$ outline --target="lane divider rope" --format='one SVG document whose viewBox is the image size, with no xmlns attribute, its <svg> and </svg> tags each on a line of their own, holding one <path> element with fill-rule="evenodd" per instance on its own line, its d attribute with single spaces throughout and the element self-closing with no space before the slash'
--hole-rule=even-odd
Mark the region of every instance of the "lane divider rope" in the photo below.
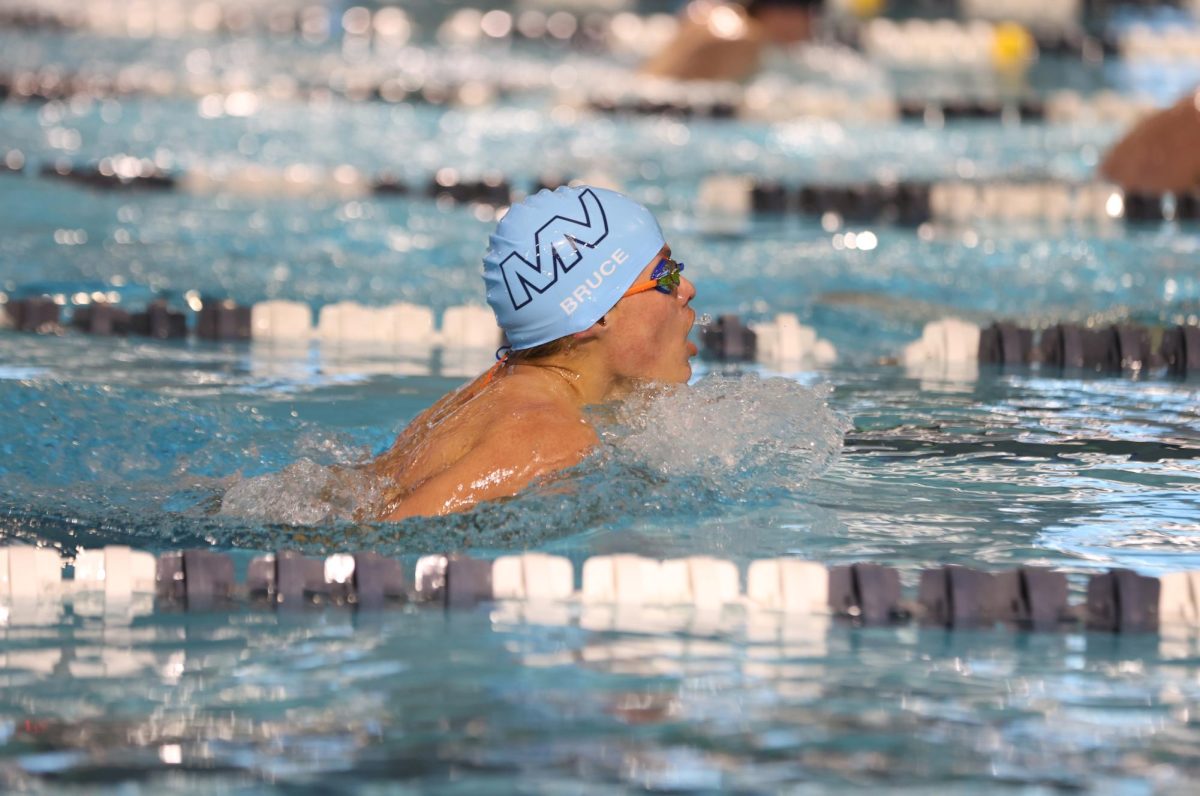
<svg viewBox="0 0 1200 796">
<path fill-rule="evenodd" d="M 127 615 L 135 598 L 143 615 L 156 610 L 207 610 L 260 606 L 288 612 L 333 607 L 375 610 L 413 603 L 455 609 L 496 602 L 557 603 L 586 607 L 686 609 L 702 613 L 735 609 L 769 611 L 792 617 L 829 616 L 862 625 L 918 624 L 949 629 L 985 628 L 1000 625 L 1038 631 L 1085 629 L 1115 633 L 1152 633 L 1167 625 L 1200 626 L 1200 572 L 1176 572 L 1153 578 L 1122 568 L 1089 576 L 1084 603 L 1071 604 L 1066 573 L 1026 566 L 995 573 L 950 564 L 920 572 L 915 596 L 906 596 L 897 569 L 868 562 L 833 567 L 793 558 L 755 560 L 746 569 L 745 587 L 736 563 L 704 555 L 663 561 L 636 555 L 598 555 L 584 561 L 577 584 L 570 559 L 542 553 L 504 555 L 490 561 L 457 554 L 421 556 L 410 573 L 400 561 L 369 552 L 312 557 L 288 550 L 251 559 L 243 582 L 237 581 L 231 555 L 204 549 L 149 553 L 115 545 L 77 553 L 71 579 L 62 576 L 68 563 L 53 549 L 16 545 L 0 548 L 0 600 L 10 625 L 58 621 L 54 606 L 77 601 L 94 607 L 102 600 L 105 611 Z"/>
<path fill-rule="evenodd" d="M 489 307 L 473 304 L 446 307 L 440 327 L 435 326 L 433 308 L 403 302 L 383 307 L 372 307 L 348 300 L 322 306 L 314 327 L 312 307 L 305 303 L 275 299 L 244 307 L 230 300 L 205 298 L 194 292 L 187 293 L 194 315 L 192 331 L 198 339 L 216 341 L 252 340 L 285 344 L 306 344 L 313 340 L 328 345 L 385 344 L 398 347 L 432 347 L 494 350 L 503 343 L 503 336 Z M 171 308 L 162 300 L 152 301 L 144 310 L 131 312 L 109 301 L 120 296 L 103 294 L 98 301 L 93 294 L 81 293 L 13 299 L 0 293 L 0 326 L 26 332 L 58 334 L 66 330 L 62 317 L 63 306 L 73 304 L 70 326 L 83 333 L 98 336 L 122 336 L 131 334 L 159 339 L 180 339 L 188 336 L 188 319 L 183 311 Z"/>
<path fill-rule="evenodd" d="M 1105 373 L 1141 373 L 1160 372 L 1179 377 L 1200 375 L 1200 327 L 1194 323 L 1163 327 L 1147 327 L 1134 324 L 1110 324 L 1101 326 L 1067 323 L 1057 323 L 1041 329 L 1034 329 L 1007 322 L 995 322 L 985 327 L 957 318 L 943 318 L 926 324 L 921 338 L 905 347 L 899 362 L 911 368 L 930 366 L 952 369 L 956 366 L 981 364 L 999 366 L 1035 366 L 1043 370 L 1086 371 Z"/>
<path fill-rule="evenodd" d="M 695 208 L 699 226 L 706 231 L 736 233 L 749 217 L 794 214 L 814 216 L 837 225 L 849 221 L 868 221 L 912 226 L 934 221 L 957 225 L 976 221 L 1058 223 L 1074 221 L 1094 223 L 1184 221 L 1200 220 L 1200 190 L 1176 194 L 1127 193 L 1114 185 L 1102 183 L 1072 183 L 1054 180 L 922 181 L 787 184 L 776 179 L 734 174 L 715 174 L 701 179 Z M 175 172 L 149 159 L 116 154 L 86 165 L 63 160 L 42 163 L 36 174 L 99 190 L 174 190 L 197 194 L 223 193 L 253 196 L 332 196 L 343 199 L 367 196 L 422 196 L 447 205 L 472 204 L 493 215 L 526 195 L 501 173 L 467 174 L 450 167 L 439 168 L 424 184 L 413 184 L 388 171 L 372 176 L 346 164 L 330 168 L 299 164 L 277 169 L 254 165 L 236 169 L 207 169 L 201 166 Z M 25 154 L 11 149 L 0 158 L 0 173 L 23 174 L 30 171 Z M 533 191 L 565 184 L 567 180 L 546 174 L 531 186 Z M 588 175 L 615 184 L 609 175 Z"/>
<path fill-rule="evenodd" d="M 1102 224 L 1200 220 L 1200 190 L 1177 194 L 1127 193 L 1115 185 L 1097 182 L 1072 183 L 1054 180 L 904 181 L 889 183 L 812 183 L 796 185 L 747 175 L 726 174 L 707 177 L 701 183 L 695 209 L 700 230 L 728 234 L 744 233 L 748 219 L 758 216 L 806 215 L 820 218 L 825 229 L 836 229 L 849 221 L 915 226 L 931 222 L 949 225 L 960 225 L 983 222 L 1060 225 L 1071 222 Z"/>
</svg>

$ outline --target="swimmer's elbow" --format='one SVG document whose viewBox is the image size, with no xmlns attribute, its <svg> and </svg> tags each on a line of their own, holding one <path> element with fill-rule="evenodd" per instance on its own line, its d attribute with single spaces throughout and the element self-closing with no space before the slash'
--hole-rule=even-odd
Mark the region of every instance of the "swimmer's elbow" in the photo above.
<svg viewBox="0 0 1200 796">
<path fill-rule="evenodd" d="M 486 491 L 473 489 L 461 482 L 454 485 L 439 482 L 426 485 L 408 494 L 397 504 L 388 508 L 378 519 L 382 521 L 398 521 L 418 517 L 437 517 L 467 511 L 484 501 L 508 496 L 519 491 L 517 487 L 508 492 L 501 490 Z"/>
<path fill-rule="evenodd" d="M 443 516 L 470 510 L 482 502 L 514 496 L 539 477 L 566 467 L 541 466 L 535 464 L 518 472 L 506 468 L 475 476 L 450 474 L 423 485 L 406 496 L 395 507 L 391 507 L 379 518 L 384 521 L 398 521 L 415 517 L 430 517 Z"/>
</svg>

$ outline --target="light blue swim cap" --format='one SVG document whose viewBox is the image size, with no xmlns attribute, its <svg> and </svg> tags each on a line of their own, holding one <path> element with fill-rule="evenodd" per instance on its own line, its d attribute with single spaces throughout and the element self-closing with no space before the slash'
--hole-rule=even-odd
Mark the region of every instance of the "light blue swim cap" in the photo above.
<svg viewBox="0 0 1200 796">
<path fill-rule="evenodd" d="M 583 186 L 543 190 L 512 206 L 491 235 L 483 269 L 488 301 L 513 350 L 527 349 L 589 328 L 613 307 L 665 244 L 663 233 L 653 215 L 643 206 L 612 190 Z"/>
</svg>

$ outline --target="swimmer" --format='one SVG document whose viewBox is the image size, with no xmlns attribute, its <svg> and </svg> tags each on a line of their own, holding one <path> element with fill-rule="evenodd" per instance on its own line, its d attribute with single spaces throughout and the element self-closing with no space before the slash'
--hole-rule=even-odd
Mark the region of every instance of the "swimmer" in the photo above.
<svg viewBox="0 0 1200 796">
<path fill-rule="evenodd" d="M 687 338 L 696 317 L 690 303 L 696 292 L 693 283 L 680 275 L 684 264 L 674 260 L 657 221 L 647 209 L 617 192 L 584 186 L 542 191 L 511 207 L 492 234 L 483 269 L 487 298 L 508 341 L 508 352 L 491 370 L 443 398 L 409 424 L 390 449 L 367 467 L 389 485 L 373 512 L 376 519 L 393 520 L 463 511 L 482 501 L 514 495 L 535 480 L 579 463 L 595 446 L 599 437 L 584 413 L 584 408 L 621 398 L 640 382 L 685 383 L 691 375 L 690 359 L 698 350 Z"/>
<path fill-rule="evenodd" d="M 1121 186 L 1126 192 L 1151 194 L 1184 193 L 1200 189 L 1200 89 L 1183 98 L 1173 106 L 1150 115 L 1133 127 L 1106 155 L 1100 166 L 1100 172 L 1103 177 Z"/>
<path fill-rule="evenodd" d="M 714 2 L 710 0 L 694 0 L 685 7 L 675 38 L 641 67 L 641 72 L 648 76 L 680 80 L 745 81 L 760 69 L 765 51 L 772 46 L 788 46 L 809 38 L 812 25 L 812 8 L 818 4 L 815 0 L 749 0 L 744 4 Z"/>
</svg>

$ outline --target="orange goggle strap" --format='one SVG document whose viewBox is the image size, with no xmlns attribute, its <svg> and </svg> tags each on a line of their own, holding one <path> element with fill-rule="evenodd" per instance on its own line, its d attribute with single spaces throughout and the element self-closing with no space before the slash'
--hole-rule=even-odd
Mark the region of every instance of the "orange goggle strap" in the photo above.
<svg viewBox="0 0 1200 796">
<path fill-rule="evenodd" d="M 495 355 L 497 360 L 494 365 L 490 367 L 483 377 L 482 386 L 486 386 L 491 383 L 499 371 L 507 362 L 509 354 L 512 350 L 510 346 L 505 345 L 498 348 Z"/>
</svg>

